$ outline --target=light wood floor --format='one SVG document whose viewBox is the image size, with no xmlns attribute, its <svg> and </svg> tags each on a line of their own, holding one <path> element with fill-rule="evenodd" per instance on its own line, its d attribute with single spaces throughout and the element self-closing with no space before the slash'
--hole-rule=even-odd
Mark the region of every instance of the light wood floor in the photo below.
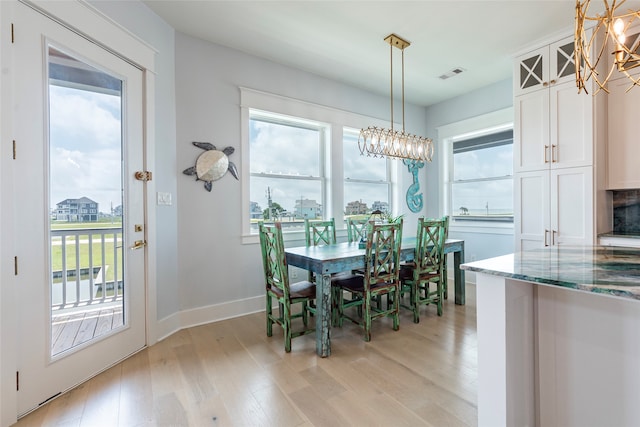
<svg viewBox="0 0 640 427">
<path fill-rule="evenodd" d="M 266 337 L 264 312 L 183 330 L 139 353 L 22 418 L 15 426 L 278 426 L 477 426 L 477 353 L 475 287 L 467 284 L 467 306 L 455 306 L 452 298 L 446 301 L 443 317 L 436 317 L 435 307 L 423 307 L 420 324 L 414 324 L 408 311 L 402 310 L 400 331 L 392 331 L 390 319 L 376 320 L 373 325 L 372 342 L 364 343 L 357 325 L 349 324 L 332 330 L 332 355 L 327 358 L 316 357 L 314 334 L 293 339 L 292 353 L 285 354 L 281 329 L 274 326 L 273 338 Z"/>
</svg>

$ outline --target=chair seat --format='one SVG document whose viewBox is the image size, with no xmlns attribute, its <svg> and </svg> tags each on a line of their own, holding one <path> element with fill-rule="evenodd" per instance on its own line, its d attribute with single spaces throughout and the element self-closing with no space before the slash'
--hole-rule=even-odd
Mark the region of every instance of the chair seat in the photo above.
<svg viewBox="0 0 640 427">
<path fill-rule="evenodd" d="M 304 298 L 315 298 L 316 294 L 316 284 L 308 281 L 301 281 L 290 285 L 290 295 L 291 299 Z M 272 286 L 271 291 L 278 297 L 283 297 L 283 291 L 280 289 Z"/>
<path fill-rule="evenodd" d="M 349 277 L 332 281 L 332 285 L 336 286 L 351 292 L 361 293 L 364 292 L 364 276 L 358 275 L 352 275 Z M 385 282 L 371 284 L 371 290 L 374 291 L 380 289 L 389 288 L 393 288 L 395 285 Z"/>
<path fill-rule="evenodd" d="M 415 263 L 405 264 L 401 265 L 399 276 L 401 281 L 413 280 L 413 278 L 415 267 Z M 439 272 L 436 270 L 431 271 L 422 271 L 419 277 L 419 280 L 425 280 L 434 278 L 439 276 Z"/>
</svg>

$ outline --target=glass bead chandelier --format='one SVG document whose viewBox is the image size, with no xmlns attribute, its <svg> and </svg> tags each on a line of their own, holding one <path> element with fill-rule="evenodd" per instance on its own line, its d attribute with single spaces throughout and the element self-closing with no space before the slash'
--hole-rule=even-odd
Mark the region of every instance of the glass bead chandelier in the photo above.
<svg viewBox="0 0 640 427">
<path fill-rule="evenodd" d="M 358 141 L 359 148 L 362 155 L 377 157 L 383 157 L 431 162 L 433 156 L 434 148 L 432 139 L 411 134 L 405 132 L 404 105 L 404 49 L 409 46 L 409 42 L 394 34 L 391 34 L 384 39 L 390 46 L 391 56 L 391 125 L 390 129 L 371 126 L 365 129 L 361 129 Z M 402 55 L 402 131 L 394 130 L 393 106 L 394 102 L 393 93 L 393 48 L 401 49 Z"/>
</svg>

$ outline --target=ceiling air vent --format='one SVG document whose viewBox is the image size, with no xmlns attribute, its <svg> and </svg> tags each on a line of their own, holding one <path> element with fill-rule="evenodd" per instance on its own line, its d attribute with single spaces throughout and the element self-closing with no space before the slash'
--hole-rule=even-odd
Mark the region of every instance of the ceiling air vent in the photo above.
<svg viewBox="0 0 640 427">
<path fill-rule="evenodd" d="M 440 79 L 445 80 L 461 73 L 467 70 L 464 69 L 459 67 L 457 68 L 455 68 L 444 74 L 439 76 Z"/>
</svg>

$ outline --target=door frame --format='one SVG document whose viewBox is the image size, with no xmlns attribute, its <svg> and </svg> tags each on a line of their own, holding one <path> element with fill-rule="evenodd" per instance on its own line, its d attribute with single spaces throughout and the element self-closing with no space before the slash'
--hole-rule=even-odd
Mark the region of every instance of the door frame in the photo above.
<svg viewBox="0 0 640 427">
<path fill-rule="evenodd" d="M 59 2 L 49 2 L 41 0 L 13 0 L 0 3 L 0 27 L 7 29 L 6 22 L 10 25 L 12 12 L 18 1 L 48 16 L 61 25 L 80 35 L 97 43 L 107 50 L 143 71 L 143 112 L 145 119 L 143 125 L 144 139 L 143 143 L 144 161 L 144 170 L 153 171 L 155 158 L 155 122 L 154 118 L 155 86 L 155 51 L 141 39 L 125 30 L 89 4 L 78 0 Z M 14 267 L 14 256 L 11 243 L 15 237 L 12 230 L 13 214 L 7 203 L 7 196 L 0 196 L 0 232 L 3 237 L 0 247 L 0 338 L 0 376 L 3 380 L 0 384 L 0 426 L 13 424 L 17 419 L 18 396 L 15 383 L 17 362 L 20 356 L 18 352 L 16 323 L 17 315 Z M 11 162 L 13 148 L 11 143 L 13 134 L 11 108 L 13 96 L 10 86 L 5 79 L 11 78 L 12 70 L 10 37 L 2 37 L 0 41 L 0 64 L 3 69 L 8 68 L 8 76 L 0 76 L 0 141 L 7 142 L 0 145 L 0 195 L 11 195 Z M 147 245 L 145 252 L 146 269 L 145 273 L 146 345 L 155 342 L 157 309 L 156 302 L 156 255 L 154 250 L 156 241 L 155 186 L 154 181 L 147 181 L 143 190 L 146 203 L 145 222 L 145 238 Z"/>
</svg>

